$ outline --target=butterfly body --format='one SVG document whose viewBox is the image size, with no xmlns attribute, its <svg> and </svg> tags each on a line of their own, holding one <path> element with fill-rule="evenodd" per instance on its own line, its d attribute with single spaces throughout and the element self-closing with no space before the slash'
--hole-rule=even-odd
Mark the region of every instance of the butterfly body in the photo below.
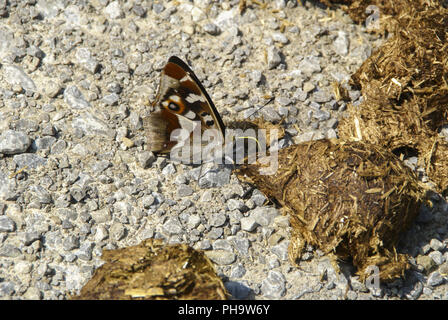
<svg viewBox="0 0 448 320">
<path fill-rule="evenodd" d="M 147 134 L 149 150 L 156 153 L 168 153 L 177 145 L 177 141 L 171 141 L 173 131 L 184 128 L 186 122 L 192 122 L 201 125 L 201 131 L 208 129 L 217 129 L 219 133 L 223 136 L 225 126 L 210 97 L 194 73 L 184 61 L 174 55 L 169 59 L 162 72 L 160 83 L 154 104 L 155 110 L 147 117 L 143 119 L 144 124 Z M 193 132 L 192 127 L 188 131 Z"/>
</svg>

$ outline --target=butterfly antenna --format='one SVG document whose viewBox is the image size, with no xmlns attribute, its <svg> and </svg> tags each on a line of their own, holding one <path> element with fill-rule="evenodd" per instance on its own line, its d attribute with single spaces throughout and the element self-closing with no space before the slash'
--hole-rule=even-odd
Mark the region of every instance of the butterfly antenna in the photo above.
<svg viewBox="0 0 448 320">
<path fill-rule="evenodd" d="M 246 117 L 247 118 L 248 118 L 255 114 L 256 113 L 257 113 L 268 104 L 274 100 L 274 99 L 272 96 L 267 102 L 256 110 Z"/>
</svg>

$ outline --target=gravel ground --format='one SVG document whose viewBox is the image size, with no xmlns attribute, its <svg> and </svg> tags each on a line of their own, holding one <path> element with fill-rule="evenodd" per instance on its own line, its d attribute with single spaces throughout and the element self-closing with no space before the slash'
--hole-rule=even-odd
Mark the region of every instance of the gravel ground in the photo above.
<svg viewBox="0 0 448 320">
<path fill-rule="evenodd" d="M 341 10 L 330 11 L 315 3 L 279 0 L 271 2 L 265 9 L 254 3 L 240 16 L 237 1 L 185 0 L 157 2 L 140 0 L 130 1 L 0 0 L 0 298 L 5 299 L 65 299 L 78 292 L 102 263 L 101 250 L 134 245 L 147 238 L 163 238 L 169 243 L 186 243 L 206 251 L 235 299 L 448 299 L 447 203 L 439 195 L 433 195 L 433 209 L 422 206 L 419 218 L 402 240 L 399 249 L 412 255 L 413 266 L 404 279 L 381 285 L 381 290 L 371 291 L 355 277 L 351 265 L 341 264 L 343 274 L 337 275 L 327 257 L 310 246 L 297 269 L 287 259 L 289 221 L 257 190 L 239 182 L 230 169 L 207 166 L 194 167 L 173 163 L 147 152 L 141 120 L 150 110 L 148 101 L 154 100 L 162 69 L 169 56 L 177 55 L 188 61 L 212 97 L 224 121 L 245 119 L 272 97 L 276 98 L 257 113 L 269 121 L 283 120 L 291 139 L 283 141 L 282 145 L 327 137 L 337 137 L 337 124 L 346 107 L 334 99 L 331 82 L 346 80 L 384 39 L 366 33 L 364 26 L 356 26 Z M 353 104 L 360 104 L 360 91 L 349 89 Z M 415 168 L 416 158 L 411 156 L 406 163 L 425 176 L 421 168 Z"/>
</svg>

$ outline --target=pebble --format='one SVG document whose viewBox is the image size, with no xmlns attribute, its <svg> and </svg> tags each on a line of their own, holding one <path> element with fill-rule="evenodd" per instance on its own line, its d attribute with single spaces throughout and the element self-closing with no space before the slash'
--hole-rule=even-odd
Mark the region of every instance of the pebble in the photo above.
<svg viewBox="0 0 448 320">
<path fill-rule="evenodd" d="M 210 251 L 206 251 L 205 253 L 208 258 L 213 262 L 219 265 L 229 265 L 231 264 L 235 261 L 236 257 L 234 253 L 224 250 L 214 250 Z"/>
<path fill-rule="evenodd" d="M 432 251 L 434 252 L 430 252 L 428 255 L 434 262 L 436 265 L 440 265 L 444 263 L 445 260 L 441 252 L 439 251 Z"/>
<path fill-rule="evenodd" d="M 169 218 L 163 225 L 162 227 L 164 231 L 168 233 L 170 235 L 175 235 L 180 234 L 183 232 L 183 228 L 180 222 L 177 218 Z"/>
<path fill-rule="evenodd" d="M 320 60 L 318 57 L 314 56 L 307 56 L 300 62 L 298 67 L 303 73 L 307 75 L 311 75 L 315 73 L 321 72 Z"/>
<path fill-rule="evenodd" d="M 109 3 L 105 9 L 104 8 L 104 12 L 110 19 L 114 20 L 117 19 L 124 18 L 124 15 L 120 5 L 119 1 L 114 1 L 110 3 Z"/>
<path fill-rule="evenodd" d="M 115 93 L 111 93 L 111 94 L 106 95 L 102 98 L 102 102 L 109 106 L 112 106 L 117 105 L 119 100 L 119 96 Z"/>
<path fill-rule="evenodd" d="M 263 295 L 269 298 L 276 299 L 281 298 L 286 292 L 286 280 L 283 274 L 277 271 L 271 270 L 268 274 L 267 278 L 262 282 L 261 289 Z"/>
<path fill-rule="evenodd" d="M 248 254 L 249 252 L 250 243 L 248 239 L 244 238 L 239 238 L 233 237 L 231 240 L 237 252 L 244 256 Z"/>
<path fill-rule="evenodd" d="M 221 170 L 215 169 L 208 170 L 208 171 L 199 178 L 198 184 L 201 189 L 221 187 L 229 183 L 230 179 L 231 169 L 229 168 L 222 168 Z"/>
<path fill-rule="evenodd" d="M 282 61 L 281 55 L 281 51 L 274 46 L 272 46 L 268 48 L 267 53 L 267 65 L 268 69 L 273 69 L 277 67 Z"/>
<path fill-rule="evenodd" d="M 287 37 L 282 33 L 278 32 L 274 32 L 273 34 L 272 32 L 272 39 L 276 42 L 282 43 L 283 44 L 287 44 L 289 41 Z"/>
<path fill-rule="evenodd" d="M 246 270 L 242 264 L 240 263 L 238 263 L 232 267 L 231 272 L 231 278 L 241 278 L 246 274 Z"/>
<path fill-rule="evenodd" d="M 276 245 L 271 248 L 271 252 L 277 256 L 281 261 L 286 261 L 288 258 L 288 251 L 289 241 L 287 240 L 283 240 L 283 241 Z"/>
<path fill-rule="evenodd" d="M 64 91 L 64 101 L 71 107 L 75 109 L 82 109 L 89 108 L 91 107 L 90 103 L 86 100 L 81 92 L 76 86 L 73 85 L 67 86 Z"/>
<path fill-rule="evenodd" d="M 0 282 L 0 297 L 2 297 L 11 296 L 15 291 L 15 286 L 14 282 L 8 281 L 2 281 L 4 282 Z"/>
<path fill-rule="evenodd" d="M 3 74 L 5 79 L 11 86 L 18 85 L 26 91 L 33 92 L 37 90 L 36 86 L 33 80 L 24 72 L 22 68 L 18 66 L 5 64 L 2 68 L 3 70 Z"/>
<path fill-rule="evenodd" d="M 431 239 L 430 244 L 429 244 L 432 250 L 433 249 L 434 251 L 438 251 L 446 249 L 446 245 L 442 244 L 444 243 L 437 239 Z"/>
<path fill-rule="evenodd" d="M 91 242 L 87 241 L 83 242 L 85 243 L 82 243 L 79 249 L 76 253 L 77 257 L 82 260 L 85 261 L 90 261 L 92 258 L 92 254 L 93 248 L 95 244 Z"/>
<path fill-rule="evenodd" d="M 13 156 L 13 160 L 16 164 L 18 168 L 22 168 L 27 167 L 31 169 L 35 169 L 39 167 L 40 166 L 45 166 L 47 162 L 47 159 L 41 157 L 35 154 L 31 153 L 25 153 L 21 154 L 18 154 Z"/>
<path fill-rule="evenodd" d="M 242 283 L 234 281 L 228 281 L 224 283 L 225 287 L 235 300 L 236 299 L 243 299 L 247 298 L 251 291 L 251 289 Z"/>
<path fill-rule="evenodd" d="M 125 236 L 127 231 L 125 227 L 120 223 L 113 223 L 110 228 L 110 236 L 113 240 L 118 241 L 122 240 Z"/>
<path fill-rule="evenodd" d="M 178 186 L 177 192 L 177 196 L 180 198 L 187 197 L 192 195 L 194 191 L 189 185 L 182 184 Z"/>
<path fill-rule="evenodd" d="M 6 130 L 0 136 L 0 153 L 12 155 L 13 154 L 19 154 L 27 151 L 27 150 L 31 144 L 31 140 L 25 132 L 20 131 Z"/>
<path fill-rule="evenodd" d="M 0 216 L 0 232 L 11 232 L 15 231 L 16 227 L 16 225 L 14 221 L 7 216 Z"/>
<path fill-rule="evenodd" d="M 273 224 L 274 218 L 278 216 L 280 213 L 278 209 L 269 207 L 257 207 L 257 208 L 251 211 L 250 212 L 250 216 L 254 219 L 256 223 L 262 226 L 268 226 L 272 224 Z"/>
<path fill-rule="evenodd" d="M 87 48 L 79 48 L 76 53 L 76 56 L 78 64 L 87 71 L 92 74 L 95 74 L 99 69 L 100 65 L 97 60 L 93 57 L 91 51 Z"/>
<path fill-rule="evenodd" d="M 347 35 L 344 31 L 338 31 L 338 35 L 336 39 L 335 39 L 333 43 L 333 47 L 336 53 L 342 56 L 346 56 L 348 54 L 349 50 L 349 39 Z"/>
<path fill-rule="evenodd" d="M 106 123 L 90 113 L 91 112 L 85 112 L 80 116 L 72 120 L 72 127 L 79 130 L 87 135 L 96 135 L 98 134 L 110 137 L 115 137 L 115 131 L 110 129 Z"/>
<path fill-rule="evenodd" d="M 443 277 L 442 276 L 438 271 L 434 271 L 428 276 L 427 285 L 433 287 L 435 287 L 441 285 L 444 281 Z"/>
<path fill-rule="evenodd" d="M 259 224 L 257 223 L 253 217 L 245 217 L 241 219 L 241 229 L 245 231 L 251 232 L 254 231 Z"/>
</svg>

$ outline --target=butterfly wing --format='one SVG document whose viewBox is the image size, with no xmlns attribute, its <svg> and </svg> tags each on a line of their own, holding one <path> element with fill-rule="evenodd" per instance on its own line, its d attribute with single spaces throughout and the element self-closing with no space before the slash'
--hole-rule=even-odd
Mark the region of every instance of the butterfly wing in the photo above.
<svg viewBox="0 0 448 320">
<path fill-rule="evenodd" d="M 180 116 L 192 121 L 200 121 L 202 130 L 216 128 L 224 135 L 224 124 L 210 97 L 192 70 L 179 57 L 171 56 L 162 72 L 160 84 L 154 105 L 157 109 L 144 120 L 144 124 L 148 133 L 148 141 L 150 146 L 150 150 L 154 152 L 167 153 L 176 143 L 170 142 L 170 135 L 173 130 L 181 127 L 178 116 Z"/>
</svg>

